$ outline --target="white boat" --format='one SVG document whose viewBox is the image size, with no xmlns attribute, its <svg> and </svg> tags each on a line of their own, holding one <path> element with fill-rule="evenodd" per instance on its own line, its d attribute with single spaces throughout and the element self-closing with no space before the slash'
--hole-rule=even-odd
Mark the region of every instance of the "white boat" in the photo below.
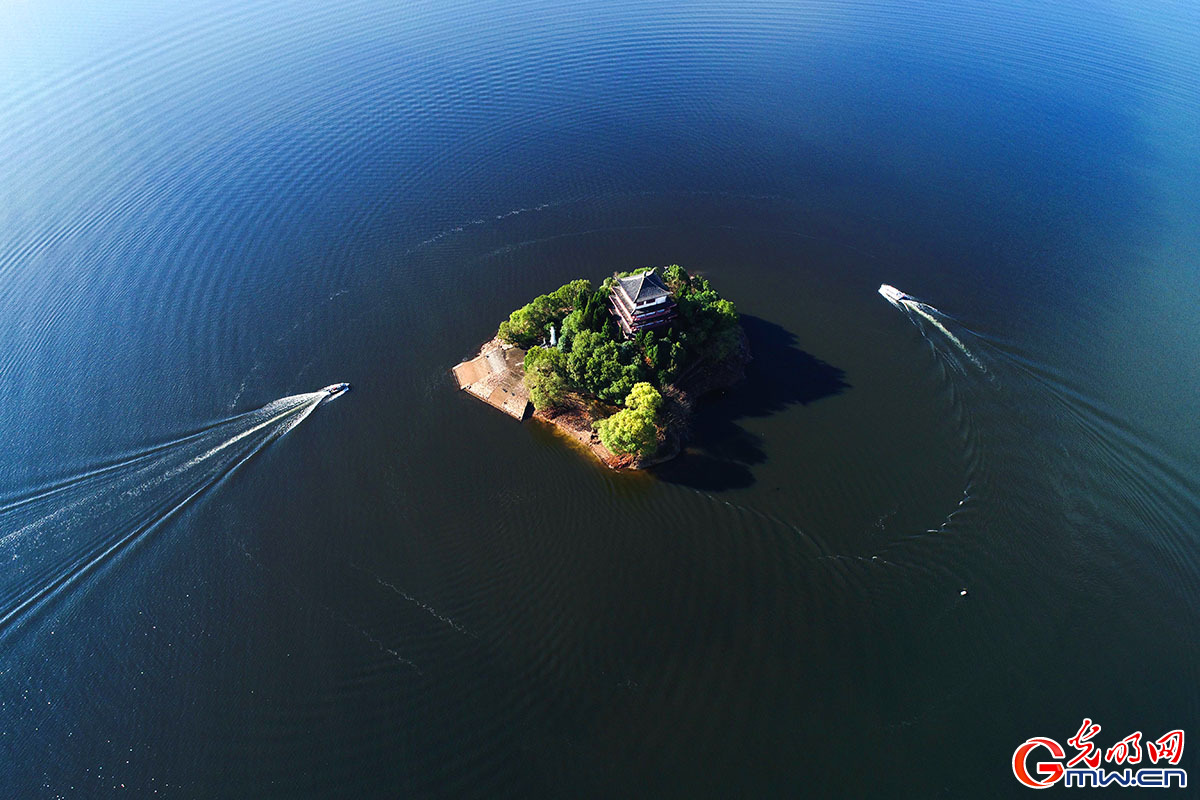
<svg viewBox="0 0 1200 800">
<path fill-rule="evenodd" d="M 888 284 L 881 284 L 878 290 L 881 295 L 891 303 L 898 306 L 903 301 L 915 301 L 915 299 L 909 295 Z"/>
<path fill-rule="evenodd" d="M 349 390 L 351 384 L 343 382 L 334 384 L 324 387 L 321 391 L 326 392 L 330 396 L 326 399 L 331 399 Z"/>
</svg>

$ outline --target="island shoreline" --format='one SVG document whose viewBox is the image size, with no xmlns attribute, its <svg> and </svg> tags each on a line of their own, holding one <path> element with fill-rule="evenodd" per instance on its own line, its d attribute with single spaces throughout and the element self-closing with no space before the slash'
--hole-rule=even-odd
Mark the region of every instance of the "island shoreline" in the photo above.
<svg viewBox="0 0 1200 800">
<path fill-rule="evenodd" d="M 732 388 L 744 380 L 746 367 L 753 358 L 745 332 L 739 324 L 738 344 L 727 356 L 716 364 L 698 363 L 681 379 L 662 388 L 664 403 L 662 413 L 664 422 L 660 427 L 658 438 L 659 445 L 654 455 L 646 458 L 611 453 L 601 442 L 593 426 L 596 421 L 612 413 L 617 407 L 574 394 L 564 406 L 535 411 L 527 417 L 548 427 L 588 452 L 605 466 L 615 470 L 644 470 L 671 460 L 679 455 L 691 438 L 693 418 L 696 406 L 705 396 Z M 494 338 L 483 344 L 474 360 L 486 357 L 486 353 L 504 345 Z"/>
<path fill-rule="evenodd" d="M 644 470 L 678 457 L 692 437 L 695 408 L 703 396 L 731 388 L 744 379 L 751 356 L 748 338 L 733 304 L 721 299 L 703 276 L 690 277 L 681 266 L 666 266 L 667 283 L 651 267 L 628 273 L 615 273 L 596 290 L 587 280 L 575 280 L 513 312 L 474 357 L 452 368 L 459 388 L 522 422 L 533 405 L 533 418 L 583 448 L 604 465 L 615 470 Z M 564 352 L 572 359 L 568 378 Z M 668 331 L 655 338 L 656 327 Z"/>
</svg>

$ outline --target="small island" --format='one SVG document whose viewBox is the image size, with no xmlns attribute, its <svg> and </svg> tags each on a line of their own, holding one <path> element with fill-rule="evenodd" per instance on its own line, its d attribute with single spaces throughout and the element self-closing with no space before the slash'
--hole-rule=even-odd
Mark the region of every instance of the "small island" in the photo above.
<svg viewBox="0 0 1200 800">
<path fill-rule="evenodd" d="M 592 451 L 604 464 L 617 469 L 641 469 L 676 456 L 686 440 L 695 399 L 708 392 L 728 388 L 741 379 L 751 354 L 734 304 L 722 298 L 704 277 L 692 275 L 676 264 L 661 268 L 645 268 L 613 275 L 595 289 L 589 280 L 574 280 L 512 312 L 477 357 L 453 368 L 459 387 L 522 420 L 531 402 L 535 419 L 548 423 Z"/>
</svg>

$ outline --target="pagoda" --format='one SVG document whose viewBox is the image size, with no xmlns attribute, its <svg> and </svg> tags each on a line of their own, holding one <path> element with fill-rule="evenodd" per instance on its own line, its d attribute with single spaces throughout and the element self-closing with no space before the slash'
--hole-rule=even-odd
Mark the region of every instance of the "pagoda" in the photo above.
<svg viewBox="0 0 1200 800">
<path fill-rule="evenodd" d="M 626 337 L 632 337 L 639 331 L 652 329 L 669 324 L 676 317 L 677 309 L 670 291 L 655 269 L 627 277 L 615 279 L 610 294 L 610 307 Z"/>
</svg>

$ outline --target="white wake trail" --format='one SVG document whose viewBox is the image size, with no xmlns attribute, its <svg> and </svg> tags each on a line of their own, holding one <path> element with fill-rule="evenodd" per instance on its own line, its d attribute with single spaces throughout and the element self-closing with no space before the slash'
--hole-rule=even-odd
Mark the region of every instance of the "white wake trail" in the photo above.
<svg viewBox="0 0 1200 800">
<path fill-rule="evenodd" d="M 119 462 L 71 476 L 0 507 L 0 635 L 146 535 L 269 444 L 298 425 L 332 394 L 324 390 L 278 399 L 261 408 L 221 420 L 196 433 L 157 446 Z"/>
<path fill-rule="evenodd" d="M 926 308 L 935 309 L 917 301 L 906 300 L 902 301 L 906 307 L 916 312 L 938 329 L 943 334 L 967 357 L 976 368 L 986 372 L 986 368 L 982 363 L 966 346 L 957 336 L 945 327 L 942 323 L 926 310 Z"/>
<path fill-rule="evenodd" d="M 938 330 L 980 371 L 987 372 L 986 367 L 959 338 L 937 319 L 933 314 L 942 314 L 938 309 L 911 296 L 887 284 L 882 284 L 878 291 L 886 300 L 898 309 L 915 312 Z"/>
</svg>

